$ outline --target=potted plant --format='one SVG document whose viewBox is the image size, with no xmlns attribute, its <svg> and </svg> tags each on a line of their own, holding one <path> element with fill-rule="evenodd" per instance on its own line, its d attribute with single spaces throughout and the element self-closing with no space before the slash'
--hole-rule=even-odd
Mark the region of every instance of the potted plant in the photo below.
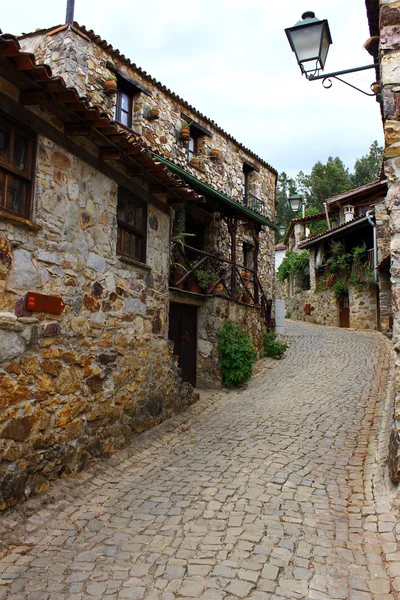
<svg viewBox="0 0 400 600">
<path fill-rule="evenodd" d="M 189 165 L 196 168 L 200 168 L 204 160 L 204 156 L 200 155 L 194 155 L 191 159 L 190 158 Z"/>
<path fill-rule="evenodd" d="M 104 84 L 105 90 L 109 91 L 112 90 L 116 91 L 117 89 L 117 78 L 114 76 L 110 76 L 105 80 Z"/>
<path fill-rule="evenodd" d="M 177 289 L 183 289 L 183 282 L 178 284 L 179 280 L 185 275 L 186 269 L 179 261 L 180 257 L 179 255 L 178 248 L 182 249 L 181 250 L 181 254 L 184 254 L 184 244 L 186 237 L 192 237 L 196 234 L 192 234 L 184 232 L 179 232 L 172 236 L 171 240 L 170 249 L 170 265 L 173 272 L 173 279 L 174 287 L 177 287 Z"/>
<path fill-rule="evenodd" d="M 185 121 L 182 121 L 181 128 L 179 134 L 179 135 L 182 140 L 189 140 L 190 138 L 190 124 Z"/>
<path fill-rule="evenodd" d="M 365 241 L 361 246 L 357 246 L 353 248 L 352 255 L 353 253 L 354 262 L 357 266 L 361 264 L 361 260 L 367 258 L 368 254 L 368 252 L 367 247 Z"/>
<path fill-rule="evenodd" d="M 217 148 L 213 148 L 210 153 L 210 158 L 214 159 L 214 160 L 219 158 L 220 152 Z"/>
<path fill-rule="evenodd" d="M 335 277 L 333 273 L 329 273 L 326 277 L 325 280 L 325 284 L 327 287 L 331 287 L 333 284 L 335 280 Z"/>
<path fill-rule="evenodd" d="M 148 117 L 149 120 L 154 120 L 159 118 L 159 109 L 156 107 L 154 107 L 149 110 Z"/>
</svg>

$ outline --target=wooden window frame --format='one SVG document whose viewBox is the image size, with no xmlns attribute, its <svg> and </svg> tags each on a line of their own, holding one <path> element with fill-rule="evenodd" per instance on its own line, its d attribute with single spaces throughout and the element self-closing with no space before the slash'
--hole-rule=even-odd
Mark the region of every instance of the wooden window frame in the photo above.
<svg viewBox="0 0 400 600">
<path fill-rule="evenodd" d="M 191 131 L 187 149 L 187 158 L 188 162 L 198 154 L 198 138 L 199 136 L 193 134 L 193 132 Z M 191 150 L 190 145 L 192 141 L 193 146 L 193 150 Z"/>
<path fill-rule="evenodd" d="M 115 116 L 115 120 L 122 124 L 124 127 L 132 128 L 133 103 L 133 95 L 129 93 L 123 89 L 118 89 L 116 95 Z M 128 98 L 129 107 L 128 111 L 122 110 L 122 102 L 123 96 Z M 122 114 L 126 114 L 128 117 L 128 122 L 124 123 L 121 118 Z"/>
<path fill-rule="evenodd" d="M 117 215 L 117 224 L 118 228 L 117 243 L 117 254 L 123 257 L 131 259 L 139 262 L 145 264 L 146 260 L 147 232 L 147 224 L 148 216 L 147 205 L 139 198 L 134 194 L 124 188 L 119 188 L 118 192 Z M 130 199 L 131 203 L 143 209 L 143 229 L 140 229 L 133 225 L 119 218 L 118 209 L 122 193 Z M 134 240 L 133 236 L 140 239 L 140 251 L 137 253 L 134 248 L 133 240 Z M 125 244 L 124 245 L 125 236 L 130 236 L 129 249 L 129 253 L 124 252 Z"/>
<path fill-rule="evenodd" d="M 0 116 L 0 124 L 6 127 L 9 131 L 8 149 L 7 152 L 8 156 L 6 160 L 0 154 L 0 183 L 3 182 L 3 189 L 0 193 L 0 209 L 8 214 L 16 216 L 30 221 L 32 213 L 32 203 L 35 179 L 36 149 L 37 136 L 30 130 L 17 124 L 7 116 L 2 113 Z M 10 175 L 14 177 L 26 186 L 26 192 L 25 196 L 22 200 L 21 210 L 12 210 L 6 206 L 7 199 L 8 181 Z M 27 156 L 26 167 L 22 170 L 14 166 L 12 162 L 13 158 L 15 134 L 17 134 L 27 141 Z"/>
</svg>

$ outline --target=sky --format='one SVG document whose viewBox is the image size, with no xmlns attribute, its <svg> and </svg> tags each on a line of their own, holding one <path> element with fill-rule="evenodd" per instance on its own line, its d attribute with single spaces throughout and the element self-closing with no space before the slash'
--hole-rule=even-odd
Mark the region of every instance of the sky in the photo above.
<svg viewBox="0 0 400 600">
<path fill-rule="evenodd" d="M 158 80 L 179 95 L 278 170 L 294 176 L 300 171 L 309 173 L 317 160 L 325 162 L 329 156 L 339 156 L 352 171 L 356 159 L 368 153 L 370 144 L 376 139 L 381 145 L 383 137 L 379 106 L 374 97 L 368 97 L 335 80 L 330 90 L 324 89 L 320 81 L 309 82 L 302 76 L 283 30 L 295 24 L 306 10 L 313 10 L 319 19 L 328 19 L 333 41 L 324 71 L 329 72 L 370 64 L 373 60 L 363 47 L 369 33 L 364 0 L 286 0 L 282 3 L 263 0 L 204 0 L 197 2 L 182 0 L 152 0 L 148 2 L 129 0 L 75 0 L 75 20 L 95 32 Z M 19 0 L 2 6 L 0 14 L 0 27 L 4 33 L 20 34 L 65 23 L 66 0 Z M 375 78 L 373 69 L 347 77 L 351 81 L 368 91 Z"/>
</svg>

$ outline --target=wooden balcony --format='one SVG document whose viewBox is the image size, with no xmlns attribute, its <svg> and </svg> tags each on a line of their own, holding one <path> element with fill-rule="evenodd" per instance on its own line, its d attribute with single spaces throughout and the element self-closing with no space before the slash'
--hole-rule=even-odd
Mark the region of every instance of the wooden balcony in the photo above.
<svg viewBox="0 0 400 600">
<path fill-rule="evenodd" d="M 245 304 L 257 306 L 261 311 L 269 329 L 271 325 L 272 299 L 267 299 L 257 274 L 254 270 L 239 264 L 234 263 L 215 254 L 211 254 L 183 244 L 177 244 L 173 250 L 173 263 L 170 270 L 170 288 L 206 296 L 217 295 Z"/>
</svg>

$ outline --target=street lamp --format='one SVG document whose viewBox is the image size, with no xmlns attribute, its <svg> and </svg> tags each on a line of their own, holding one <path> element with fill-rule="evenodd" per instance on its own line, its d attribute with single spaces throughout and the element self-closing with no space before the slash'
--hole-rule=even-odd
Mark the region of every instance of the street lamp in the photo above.
<svg viewBox="0 0 400 600">
<path fill-rule="evenodd" d="M 280 237 L 283 237 L 286 231 L 286 229 L 285 225 L 280 225 L 279 229 L 279 233 Z"/>
<path fill-rule="evenodd" d="M 372 84 L 371 88 L 377 91 L 370 93 L 366 92 L 344 80 L 337 76 L 378 67 L 378 63 L 363 66 L 321 75 L 320 73 L 324 68 L 327 56 L 332 40 L 327 19 L 321 21 L 315 17 L 315 12 L 309 11 L 302 14 L 302 20 L 298 22 L 292 27 L 285 29 L 288 40 L 292 50 L 296 55 L 297 61 L 302 72 L 309 81 L 322 79 L 322 83 L 325 88 L 329 88 L 333 85 L 331 79 L 336 79 L 369 96 L 375 96 L 378 91 L 377 86 L 376 82 Z"/>
<path fill-rule="evenodd" d="M 306 202 L 301 195 L 300 195 L 296 192 L 289 197 L 289 201 L 291 208 L 294 213 L 298 212 L 300 208 L 301 205 L 302 207 L 302 215 L 303 219 L 305 216 L 305 212 Z"/>
</svg>

